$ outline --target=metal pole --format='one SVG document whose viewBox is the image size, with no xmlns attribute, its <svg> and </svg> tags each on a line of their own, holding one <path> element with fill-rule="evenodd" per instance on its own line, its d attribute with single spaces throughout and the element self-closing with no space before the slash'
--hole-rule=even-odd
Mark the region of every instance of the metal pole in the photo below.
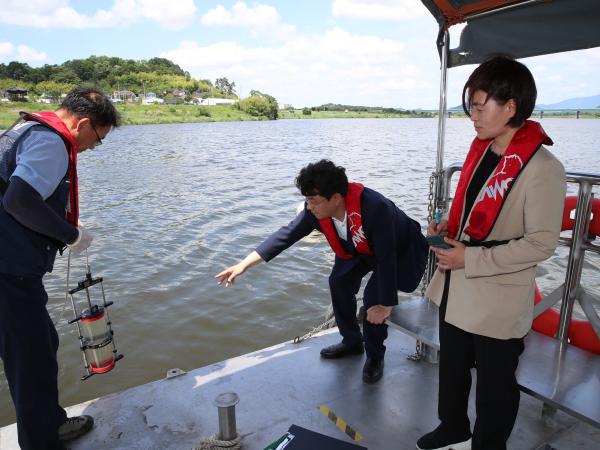
<svg viewBox="0 0 600 450">
<path fill-rule="evenodd" d="M 506 10 L 518 8 L 541 2 L 548 1 L 546 0 L 527 0 L 516 4 L 512 4 L 499 7 L 489 11 L 480 12 L 471 14 L 464 17 L 464 22 L 492 15 L 506 11 Z"/>
<path fill-rule="evenodd" d="M 447 111 L 447 65 L 449 41 L 449 35 L 448 31 L 445 31 L 443 37 L 443 44 L 441 54 L 441 68 L 440 91 L 439 116 L 438 119 L 438 132 L 437 151 L 436 170 L 439 173 L 443 168 L 444 145 L 445 133 L 445 126 Z"/>
<path fill-rule="evenodd" d="M 232 441 L 237 437 L 235 411 L 235 406 L 239 401 L 238 394 L 231 392 L 221 394 L 216 397 L 213 403 L 218 408 L 219 428 L 219 439 L 225 441 Z"/>
<path fill-rule="evenodd" d="M 440 209 L 442 210 L 447 207 L 441 196 L 443 188 L 442 184 L 441 175 L 444 165 L 444 153 L 445 127 L 447 111 L 447 77 L 448 63 L 449 35 L 448 31 L 445 31 L 442 39 L 440 81 L 440 98 L 438 120 L 438 131 L 437 148 L 436 167 L 434 185 L 434 195 L 433 214 Z M 431 281 L 436 269 L 435 264 L 435 254 L 430 250 L 429 255 L 427 269 L 427 284 Z M 433 221 L 434 217 L 429 217 L 429 222 Z"/>
<path fill-rule="evenodd" d="M 557 335 L 557 339 L 563 342 L 567 342 L 571 317 L 573 309 L 580 283 L 581 273 L 585 252 L 583 248 L 586 238 L 589 222 L 592 203 L 592 186 L 589 182 L 581 180 L 579 189 L 576 212 L 572 234 L 572 239 L 565 279 L 565 288 L 562 299 L 559 325 Z"/>
</svg>

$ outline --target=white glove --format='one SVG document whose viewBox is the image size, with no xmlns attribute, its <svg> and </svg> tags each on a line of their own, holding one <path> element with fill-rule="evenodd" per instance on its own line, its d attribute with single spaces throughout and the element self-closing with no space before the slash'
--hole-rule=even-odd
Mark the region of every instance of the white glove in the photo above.
<svg viewBox="0 0 600 450">
<path fill-rule="evenodd" d="M 78 231 L 78 236 L 74 242 L 67 245 L 73 254 L 77 254 L 82 252 L 87 249 L 90 245 L 93 239 L 93 235 L 91 233 L 81 226 L 77 227 Z"/>
</svg>

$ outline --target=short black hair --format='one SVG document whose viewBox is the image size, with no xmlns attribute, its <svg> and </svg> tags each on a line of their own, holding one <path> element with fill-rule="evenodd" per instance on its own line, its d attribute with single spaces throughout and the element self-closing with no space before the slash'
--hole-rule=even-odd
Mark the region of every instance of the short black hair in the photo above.
<svg viewBox="0 0 600 450">
<path fill-rule="evenodd" d="M 89 118 L 95 126 L 102 127 L 110 126 L 117 127 L 120 125 L 120 115 L 108 97 L 99 89 L 87 87 L 79 87 L 70 91 L 64 99 L 59 108 L 67 111 L 72 114 L 81 118 Z"/>
<path fill-rule="evenodd" d="M 304 196 L 320 195 L 329 200 L 336 192 L 345 197 L 348 190 L 348 181 L 344 167 L 337 166 L 331 161 L 323 159 L 315 163 L 312 163 L 301 169 L 295 181 L 297 187 Z"/>
<path fill-rule="evenodd" d="M 537 91 L 534 78 L 528 68 L 523 64 L 506 55 L 497 55 L 486 60 L 471 74 L 463 89 L 462 102 L 463 109 L 470 118 L 473 96 L 476 91 L 481 90 L 487 94 L 486 102 L 491 97 L 502 106 L 512 99 L 516 102 L 516 113 L 507 124 L 511 127 L 518 128 L 530 117 L 534 109 L 537 96 Z"/>
</svg>

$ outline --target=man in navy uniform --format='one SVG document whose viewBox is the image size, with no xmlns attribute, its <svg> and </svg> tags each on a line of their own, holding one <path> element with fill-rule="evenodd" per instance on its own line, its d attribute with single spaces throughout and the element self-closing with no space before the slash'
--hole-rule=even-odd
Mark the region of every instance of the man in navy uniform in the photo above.
<svg viewBox="0 0 600 450">
<path fill-rule="evenodd" d="M 99 146 L 113 127 L 118 125 L 119 116 L 109 98 L 99 91 L 91 88 L 78 88 L 70 92 L 56 112 L 22 113 L 23 121 L 0 136 L 0 354 L 16 412 L 19 445 L 24 450 L 54 450 L 63 448 L 62 441 L 76 438 L 93 428 L 93 419 L 89 416 L 67 417 L 65 410 L 59 405 L 57 384 L 58 366 L 56 356 L 59 343 L 56 330 L 46 308 L 48 298 L 42 280 L 44 273 L 52 271 L 56 253 L 67 245 L 74 252 L 84 251 L 91 243 L 91 235 L 78 222 L 77 153 Z"/>
<path fill-rule="evenodd" d="M 366 347 L 367 358 L 363 370 L 363 380 L 368 383 L 376 383 L 383 375 L 385 346 L 384 341 L 387 336 L 386 318 L 390 315 L 392 306 L 398 304 L 397 291 L 412 292 L 420 282 L 425 268 L 428 246 L 420 230 L 420 226 L 381 194 L 358 183 L 349 183 L 344 169 L 325 159 L 302 168 L 296 180 L 296 185 L 306 199 L 305 208 L 290 224 L 276 231 L 243 260 L 216 275 L 220 282 L 227 286 L 250 267 L 264 261 L 269 261 L 315 229 L 320 230 L 324 234 L 336 255 L 329 282 L 334 314 L 343 342 L 321 349 L 322 358 L 339 358 L 363 353 Z M 365 288 L 363 299 L 366 311 L 362 335 L 356 319 L 356 295 L 360 288 L 362 279 L 369 271 L 373 273 Z"/>
</svg>

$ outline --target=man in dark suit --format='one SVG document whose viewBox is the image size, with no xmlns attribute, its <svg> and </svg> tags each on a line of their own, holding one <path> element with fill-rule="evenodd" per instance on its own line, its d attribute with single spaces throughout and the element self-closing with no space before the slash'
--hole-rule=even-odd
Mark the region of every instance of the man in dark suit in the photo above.
<svg viewBox="0 0 600 450">
<path fill-rule="evenodd" d="M 336 255 L 329 281 L 335 319 L 343 339 L 340 343 L 321 349 L 322 358 L 338 358 L 362 353 L 366 347 L 367 359 L 363 369 L 363 380 L 368 383 L 377 382 L 383 375 L 385 346 L 384 341 L 387 337 L 387 326 L 384 322 L 391 312 L 392 306 L 398 304 L 397 291 L 412 292 L 419 283 L 425 268 L 428 246 L 420 230 L 420 226 L 381 194 L 358 183 L 349 183 L 344 169 L 325 159 L 302 168 L 296 180 L 296 185 L 306 199 L 305 208 L 294 220 L 271 235 L 243 260 L 216 275 L 221 284 L 224 280 L 226 287 L 249 268 L 263 261 L 269 261 L 315 229 L 322 231 Z M 369 271 L 373 273 L 365 288 L 363 301 L 367 312 L 361 332 L 356 319 L 356 294 L 359 290 L 363 278 Z"/>
</svg>

